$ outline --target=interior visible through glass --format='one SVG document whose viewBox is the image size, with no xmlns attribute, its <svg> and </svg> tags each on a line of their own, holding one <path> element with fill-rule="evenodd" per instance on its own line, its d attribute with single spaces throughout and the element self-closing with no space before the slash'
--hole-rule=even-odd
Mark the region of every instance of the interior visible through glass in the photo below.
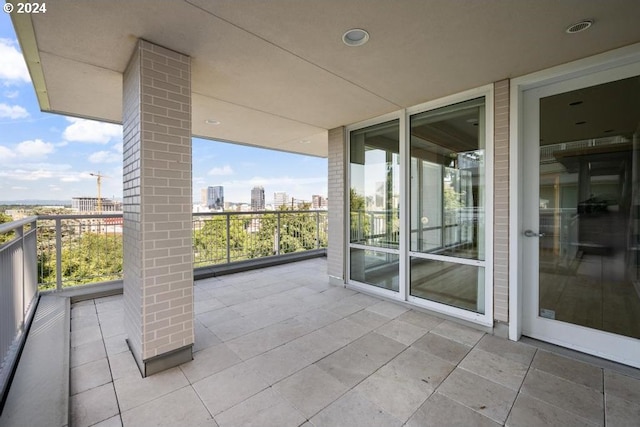
<svg viewBox="0 0 640 427">
<path fill-rule="evenodd" d="M 410 232 L 410 249 L 414 256 L 411 261 L 411 295 L 478 312 L 484 313 L 484 268 L 458 261 L 464 259 L 483 261 L 485 257 L 485 101 L 483 97 L 411 116 L 410 122 L 411 139 Z M 435 260 L 429 256 L 447 257 Z"/>
<path fill-rule="evenodd" d="M 399 120 L 395 120 L 351 132 L 350 137 L 350 188 L 349 195 L 350 217 L 350 243 L 371 247 L 394 249 L 395 253 L 351 248 L 350 273 L 351 279 L 376 286 L 398 291 L 399 259 L 397 252 L 399 245 L 400 179 L 399 138 Z"/>
<path fill-rule="evenodd" d="M 539 316 L 640 339 L 640 272 L 638 265 L 640 254 L 640 76 L 626 79 L 547 97 L 540 100 L 540 118 L 539 257 Z"/>
</svg>

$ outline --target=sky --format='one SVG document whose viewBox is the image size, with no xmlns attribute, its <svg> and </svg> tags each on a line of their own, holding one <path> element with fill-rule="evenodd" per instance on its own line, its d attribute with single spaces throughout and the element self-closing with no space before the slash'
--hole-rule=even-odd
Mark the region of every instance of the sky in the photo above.
<svg viewBox="0 0 640 427">
<path fill-rule="evenodd" d="M 46 200 L 69 200 L 76 196 L 97 197 L 97 181 L 91 173 L 104 175 L 102 182 L 102 197 L 122 198 L 122 126 L 41 112 L 8 14 L 0 13 L 0 202 L 5 201 L 41 199 Z M 310 201 L 313 194 L 327 195 L 327 159 L 261 149 L 235 144 L 192 138 L 194 203 L 200 202 L 200 188 L 218 185 L 224 186 L 225 202 L 250 202 L 250 190 L 257 185 L 264 186 L 267 205 L 273 201 L 273 192 L 286 191 L 290 197 Z"/>
</svg>

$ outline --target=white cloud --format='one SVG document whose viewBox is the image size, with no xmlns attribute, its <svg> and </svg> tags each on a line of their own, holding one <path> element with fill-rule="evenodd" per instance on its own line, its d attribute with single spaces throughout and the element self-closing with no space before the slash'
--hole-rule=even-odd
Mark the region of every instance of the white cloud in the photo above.
<svg viewBox="0 0 640 427">
<path fill-rule="evenodd" d="M 13 91 L 6 91 L 4 94 L 5 97 L 10 99 L 14 99 L 18 97 L 19 95 L 19 91 L 15 90 Z"/>
<path fill-rule="evenodd" d="M 230 175 L 234 174 L 234 172 L 230 165 L 225 165 L 222 167 L 216 167 L 212 169 L 208 172 L 208 175 L 215 176 L 221 176 Z"/>
<path fill-rule="evenodd" d="M 55 150 L 52 143 L 45 142 L 39 139 L 34 140 L 30 140 L 24 141 L 18 144 L 15 149 L 15 153 L 19 156 L 33 159 L 36 158 L 42 158 L 51 153 Z"/>
<path fill-rule="evenodd" d="M 20 119 L 29 117 L 29 114 L 26 109 L 18 105 L 9 106 L 8 104 L 0 103 L 0 118 Z"/>
<path fill-rule="evenodd" d="M 6 147 L 2 146 L 0 146 L 0 162 L 7 161 L 12 159 L 16 157 L 15 153 L 10 149 Z"/>
<path fill-rule="evenodd" d="M 13 40 L 2 38 L 4 39 L 0 39 L 0 58 L 3 58 L 0 62 L 0 81 L 6 86 L 13 84 L 23 83 L 27 83 L 31 81 L 28 70 L 23 57 L 17 47 L 17 42 Z"/>
<path fill-rule="evenodd" d="M 17 186 L 13 186 L 12 185 L 11 190 L 28 190 L 28 188 L 27 187 Z"/>
<path fill-rule="evenodd" d="M 71 123 L 63 132 L 63 136 L 65 140 L 70 141 L 88 143 L 106 144 L 117 138 L 122 138 L 122 127 L 118 125 L 76 118 L 66 118 Z"/>
<path fill-rule="evenodd" d="M 112 163 L 122 161 L 122 156 L 120 153 L 109 151 L 99 151 L 91 154 L 88 159 L 90 163 Z"/>
</svg>

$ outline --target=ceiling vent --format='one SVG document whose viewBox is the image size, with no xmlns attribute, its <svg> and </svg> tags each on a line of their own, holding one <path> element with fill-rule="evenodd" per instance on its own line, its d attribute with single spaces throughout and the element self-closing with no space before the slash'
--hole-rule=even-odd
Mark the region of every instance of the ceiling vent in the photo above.
<svg viewBox="0 0 640 427">
<path fill-rule="evenodd" d="M 565 32 L 568 34 L 573 34 L 577 33 L 582 32 L 588 29 L 593 25 L 593 21 L 591 20 L 583 20 L 581 21 L 573 24 L 566 28 Z"/>
</svg>

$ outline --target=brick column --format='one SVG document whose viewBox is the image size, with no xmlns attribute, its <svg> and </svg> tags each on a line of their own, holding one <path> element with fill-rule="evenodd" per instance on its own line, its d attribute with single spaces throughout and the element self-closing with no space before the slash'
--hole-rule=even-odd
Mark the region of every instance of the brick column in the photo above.
<svg viewBox="0 0 640 427">
<path fill-rule="evenodd" d="M 345 247 L 346 243 L 344 230 L 347 213 L 345 209 L 345 194 L 348 194 L 345 184 L 346 176 L 346 143 L 344 126 L 329 130 L 328 137 L 328 248 L 327 256 L 328 260 L 328 272 L 330 283 L 343 286 L 345 282 Z"/>
<path fill-rule="evenodd" d="M 124 204 L 124 305 L 127 342 L 144 377 L 192 359 L 194 332 L 192 242 L 192 194 L 190 57 L 140 39 L 125 71 L 123 83 L 123 134 L 124 156 L 123 174 Z"/>
<path fill-rule="evenodd" d="M 494 321 L 508 323 L 509 281 L 509 185 L 510 180 L 509 171 L 509 92 L 510 82 L 508 79 L 494 83 L 494 214 L 494 252 L 493 256 L 494 294 Z"/>
</svg>

